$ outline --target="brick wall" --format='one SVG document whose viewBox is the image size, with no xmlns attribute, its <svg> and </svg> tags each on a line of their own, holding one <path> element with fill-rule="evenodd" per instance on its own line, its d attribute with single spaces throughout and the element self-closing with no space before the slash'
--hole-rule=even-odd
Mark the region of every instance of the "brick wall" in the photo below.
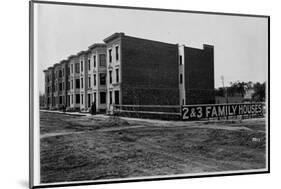
<svg viewBox="0 0 281 189">
<path fill-rule="evenodd" d="M 204 50 L 186 47 L 185 48 L 185 77 L 186 99 L 186 104 L 209 104 L 215 103 L 214 86 L 214 54 L 213 47 L 208 45 L 204 45 Z"/>
<path fill-rule="evenodd" d="M 121 54 L 122 66 L 121 73 L 122 81 L 121 86 L 122 94 L 122 104 L 141 104 L 145 105 L 149 104 L 166 105 L 175 105 L 179 104 L 178 72 L 178 49 L 177 45 L 168 44 L 159 42 L 141 39 L 127 36 L 123 36 L 121 44 Z"/>
</svg>

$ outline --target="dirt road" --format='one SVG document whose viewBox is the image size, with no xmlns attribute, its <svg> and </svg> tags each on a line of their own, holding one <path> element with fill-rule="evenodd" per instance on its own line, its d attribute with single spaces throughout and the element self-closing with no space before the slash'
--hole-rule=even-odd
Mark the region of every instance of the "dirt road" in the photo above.
<svg viewBox="0 0 281 189">
<path fill-rule="evenodd" d="M 68 181 L 95 180 L 100 179 L 123 178 L 147 176 L 225 171 L 255 169 L 265 168 L 265 120 L 261 119 L 238 121 L 225 121 L 209 123 L 203 122 L 191 122 L 146 120 L 126 118 L 123 119 L 104 116 L 85 116 L 79 117 L 59 114 L 40 112 L 41 152 L 41 181 L 44 183 Z"/>
</svg>

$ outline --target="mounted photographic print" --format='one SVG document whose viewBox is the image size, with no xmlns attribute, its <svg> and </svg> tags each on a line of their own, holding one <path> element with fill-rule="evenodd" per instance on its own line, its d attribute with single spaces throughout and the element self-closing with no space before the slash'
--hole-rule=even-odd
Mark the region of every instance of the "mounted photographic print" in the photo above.
<svg viewBox="0 0 281 189">
<path fill-rule="evenodd" d="M 37 1 L 30 1 L 30 188 L 157 180 L 246 174 L 269 173 L 269 16 L 225 13 L 218 13 L 132 7 Z"/>
</svg>

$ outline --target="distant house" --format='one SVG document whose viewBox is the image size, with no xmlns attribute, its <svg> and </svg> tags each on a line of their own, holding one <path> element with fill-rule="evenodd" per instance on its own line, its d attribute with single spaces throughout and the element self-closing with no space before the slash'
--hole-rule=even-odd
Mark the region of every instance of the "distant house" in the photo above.
<svg viewBox="0 0 281 189">
<path fill-rule="evenodd" d="M 244 100 L 248 100 L 248 101 L 252 100 L 252 96 L 254 93 L 255 92 L 254 89 L 249 89 L 245 91 Z"/>
<path fill-rule="evenodd" d="M 242 94 L 236 93 L 233 95 L 226 97 L 228 98 L 221 96 L 216 96 L 215 98 L 216 104 L 229 103 L 239 103 L 248 102 L 252 100 L 252 96 L 254 93 L 254 89 L 246 89 L 245 92 L 244 96 L 240 95 Z"/>
<path fill-rule="evenodd" d="M 243 99 L 242 95 L 237 95 L 239 94 L 233 96 L 229 96 L 226 100 L 226 98 L 221 96 L 216 96 L 215 98 L 216 104 L 231 103 L 242 103 L 244 101 L 244 97 Z"/>
</svg>

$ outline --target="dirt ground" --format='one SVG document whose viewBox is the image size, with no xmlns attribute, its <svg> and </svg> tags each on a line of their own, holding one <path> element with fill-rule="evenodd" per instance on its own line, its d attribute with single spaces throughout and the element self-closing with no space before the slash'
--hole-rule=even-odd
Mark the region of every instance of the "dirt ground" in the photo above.
<svg viewBox="0 0 281 189">
<path fill-rule="evenodd" d="M 238 121 L 200 122 L 166 121 L 111 117 L 101 115 L 91 116 L 74 116 L 54 113 L 40 112 L 40 134 L 41 182 L 43 183 L 91 180 L 163 175 L 225 171 L 256 169 L 265 168 L 265 120 L 261 118 L 257 119 Z"/>
</svg>

